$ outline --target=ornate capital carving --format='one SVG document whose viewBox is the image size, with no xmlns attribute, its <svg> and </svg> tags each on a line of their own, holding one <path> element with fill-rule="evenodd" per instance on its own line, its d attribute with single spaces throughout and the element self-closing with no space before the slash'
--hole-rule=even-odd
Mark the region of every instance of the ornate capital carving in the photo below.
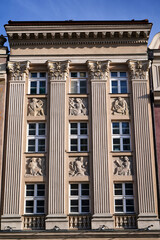
<svg viewBox="0 0 160 240">
<path fill-rule="evenodd" d="M 109 60 L 105 61 L 87 61 L 87 63 L 89 70 L 90 78 L 93 80 L 106 80 L 108 79 L 109 71 L 109 65 L 111 61 Z"/>
<path fill-rule="evenodd" d="M 69 73 L 69 62 L 70 62 L 68 59 L 67 61 L 55 62 L 51 61 L 47 61 L 48 69 L 51 82 L 52 81 L 66 81 L 67 78 Z"/>
<path fill-rule="evenodd" d="M 9 60 L 8 65 L 8 69 L 11 74 L 12 78 L 11 80 L 16 81 L 23 81 L 25 80 L 25 76 L 28 76 L 29 72 L 29 66 L 30 62 L 29 61 L 21 62 L 10 62 Z"/>
<path fill-rule="evenodd" d="M 127 61 L 130 72 L 130 75 L 131 79 L 147 79 L 148 77 L 149 61 L 139 61 L 129 60 Z"/>
</svg>

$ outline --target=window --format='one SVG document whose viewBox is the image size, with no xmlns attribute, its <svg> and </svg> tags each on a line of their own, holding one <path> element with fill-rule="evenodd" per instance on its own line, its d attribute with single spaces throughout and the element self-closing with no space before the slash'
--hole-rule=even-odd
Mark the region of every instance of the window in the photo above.
<svg viewBox="0 0 160 240">
<path fill-rule="evenodd" d="M 134 211 L 134 205 L 133 188 L 133 184 L 131 183 L 115 183 L 114 186 L 114 203 L 115 213 L 133 213 Z"/>
<path fill-rule="evenodd" d="M 75 152 L 87 152 L 88 150 L 88 124 L 83 122 L 81 123 L 77 123 L 73 122 L 75 123 L 70 123 L 70 151 Z"/>
<path fill-rule="evenodd" d="M 29 88 L 29 94 L 46 94 L 46 73 L 44 72 L 32 72 L 30 73 Z"/>
<path fill-rule="evenodd" d="M 89 184 L 84 183 L 82 184 L 70 184 L 70 209 L 70 213 L 89 213 L 90 211 L 90 203 L 89 194 L 90 196 L 89 189 Z"/>
<path fill-rule="evenodd" d="M 131 150 L 130 137 L 130 129 L 129 122 L 112 122 L 112 150 L 115 151 L 129 151 Z"/>
<path fill-rule="evenodd" d="M 30 152 L 45 152 L 46 132 L 46 124 L 44 123 L 29 123 L 28 126 L 28 137 L 27 135 L 28 141 L 28 147 L 27 151 Z"/>
<path fill-rule="evenodd" d="M 127 87 L 128 89 L 127 82 L 128 84 L 127 74 L 126 72 L 111 72 L 111 93 L 117 94 L 118 93 L 127 93 L 128 91 L 128 90 Z"/>
<path fill-rule="evenodd" d="M 73 93 L 86 94 L 87 92 L 87 73 L 85 72 L 71 72 L 70 75 L 71 79 L 71 83 L 70 92 Z"/>
<path fill-rule="evenodd" d="M 26 184 L 25 204 L 25 213 L 28 214 L 44 214 L 45 210 L 45 184 Z"/>
</svg>

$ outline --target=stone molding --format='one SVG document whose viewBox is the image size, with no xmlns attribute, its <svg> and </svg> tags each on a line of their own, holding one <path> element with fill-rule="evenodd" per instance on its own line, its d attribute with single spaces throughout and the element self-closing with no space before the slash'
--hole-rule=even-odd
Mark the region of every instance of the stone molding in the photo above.
<svg viewBox="0 0 160 240">
<path fill-rule="evenodd" d="M 14 82 L 21 81 L 25 81 L 24 73 L 27 77 L 29 74 L 29 67 L 30 63 L 29 61 L 19 62 L 13 62 L 9 61 L 8 63 L 8 67 L 7 65 L 9 72 L 10 74 L 11 72 L 11 81 L 16 81 Z"/>
<path fill-rule="evenodd" d="M 50 79 L 50 81 L 66 81 L 67 78 L 69 74 L 69 65 L 70 61 L 68 60 L 64 61 L 47 61 L 48 70 Z"/>
<path fill-rule="evenodd" d="M 140 80 L 138 79 L 144 79 L 142 80 L 148 79 L 149 62 L 150 61 L 142 61 L 128 60 L 127 62 L 128 64 L 130 76 L 132 80 L 136 79 Z"/>
<path fill-rule="evenodd" d="M 88 59 L 87 63 L 89 71 L 89 73 L 91 80 L 96 80 L 101 81 L 99 80 L 107 81 L 107 80 L 109 76 L 109 66 L 111 61 L 110 60 L 104 61 L 89 61 Z"/>
</svg>

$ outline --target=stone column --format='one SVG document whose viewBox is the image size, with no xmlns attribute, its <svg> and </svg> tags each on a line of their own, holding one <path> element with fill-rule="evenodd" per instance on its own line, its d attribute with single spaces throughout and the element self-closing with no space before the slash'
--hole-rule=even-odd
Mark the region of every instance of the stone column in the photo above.
<svg viewBox="0 0 160 240">
<path fill-rule="evenodd" d="M 137 174 L 138 206 L 139 210 L 138 221 L 138 228 L 143 228 L 148 226 L 153 225 L 152 229 L 158 229 L 159 225 L 157 217 L 157 206 L 156 195 L 155 176 L 154 156 L 153 147 L 153 137 L 151 133 L 151 127 L 152 129 L 151 120 L 151 115 L 149 97 L 149 91 L 148 68 L 148 61 L 128 61 L 128 65 L 130 70 L 130 75 L 132 83 L 133 108 L 134 128 L 135 144 L 136 166 Z"/>
<path fill-rule="evenodd" d="M 64 181 L 65 175 L 64 177 L 65 169 L 65 120 L 66 110 L 65 106 L 66 102 L 66 80 L 68 76 L 69 68 L 69 61 L 58 62 L 54 62 L 48 61 L 48 65 L 50 81 L 50 123 L 49 134 L 50 132 L 49 141 L 49 176 L 48 199 L 48 214 L 46 220 L 46 229 L 52 229 L 55 225 L 63 229 L 69 229 L 67 217 L 65 213 L 65 190 L 64 185 L 65 185 Z"/>
<path fill-rule="evenodd" d="M 4 188 L 4 202 L 3 213 L 1 222 L 1 226 L 2 230 L 7 226 L 13 227 L 15 229 L 22 229 L 22 222 L 20 212 L 21 200 L 20 202 L 21 194 L 21 190 L 20 192 L 21 184 L 22 150 L 23 123 L 24 111 L 25 82 L 26 78 L 28 74 L 29 62 L 8 62 L 8 68 L 11 78 L 9 85 L 9 96 L 7 122 L 7 128 L 6 137 L 7 141 L 6 146 L 6 158 L 5 165 Z"/>
<path fill-rule="evenodd" d="M 108 76 L 109 69 L 109 65 L 110 61 L 104 61 L 100 62 L 92 61 L 87 61 L 90 75 L 91 85 L 91 92 L 92 114 L 92 137 L 93 159 L 93 173 L 94 201 L 93 206 L 94 204 L 94 213 L 92 221 L 92 229 L 96 229 L 103 225 L 109 228 L 113 228 L 113 220 L 112 216 L 110 212 L 110 205 L 109 182 L 109 177 L 108 156 L 108 152 L 107 129 L 107 98 L 106 94 L 107 94 L 106 84 Z"/>
</svg>

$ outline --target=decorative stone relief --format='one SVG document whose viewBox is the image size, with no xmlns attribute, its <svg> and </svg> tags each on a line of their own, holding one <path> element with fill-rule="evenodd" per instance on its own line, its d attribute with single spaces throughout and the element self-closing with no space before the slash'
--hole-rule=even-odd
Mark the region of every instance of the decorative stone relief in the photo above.
<svg viewBox="0 0 160 240">
<path fill-rule="evenodd" d="M 78 158 L 72 158 L 74 159 L 70 160 L 69 165 L 69 176 L 89 176 L 89 169 L 88 158 L 80 157 L 76 157 Z"/>
<path fill-rule="evenodd" d="M 107 80 L 109 75 L 109 66 L 110 62 L 109 60 L 107 61 L 87 61 L 88 66 L 90 74 L 91 79 L 94 79 Z"/>
<path fill-rule="evenodd" d="M 26 176 L 44 176 L 46 171 L 45 158 L 38 158 L 32 157 L 34 158 L 30 158 L 26 160 Z"/>
<path fill-rule="evenodd" d="M 49 61 L 47 62 L 48 66 L 49 75 L 51 80 L 55 80 L 66 81 L 67 78 L 69 73 L 69 62 L 70 62 L 68 59 L 67 61 L 55 62 Z"/>
<path fill-rule="evenodd" d="M 112 111 L 113 111 L 112 113 L 114 114 L 119 113 L 117 114 L 128 115 L 129 113 L 129 109 L 127 101 L 123 98 L 119 97 L 117 99 L 116 98 L 112 104 Z"/>
<path fill-rule="evenodd" d="M 69 98 L 69 115 L 80 116 L 84 116 L 88 115 L 88 102 L 87 98 Z"/>
<path fill-rule="evenodd" d="M 23 75 L 24 74 L 26 74 L 28 77 L 29 71 L 29 63 L 30 63 L 29 61 L 21 62 L 10 62 L 9 60 L 8 65 L 8 69 L 11 74 L 12 78 L 12 80 L 17 81 L 24 80 Z"/>
<path fill-rule="evenodd" d="M 131 79 L 147 79 L 148 77 L 149 61 L 138 61 L 128 60 L 128 65 L 130 72 Z"/>
<path fill-rule="evenodd" d="M 45 116 L 46 108 L 46 101 L 45 99 L 41 99 L 34 98 L 27 100 L 29 101 L 28 104 L 28 116 Z"/>
<path fill-rule="evenodd" d="M 126 156 L 122 157 L 119 157 L 119 159 L 114 160 L 114 175 L 121 175 L 126 176 L 131 175 L 133 174 L 132 167 L 132 162 L 130 158 Z"/>
</svg>

